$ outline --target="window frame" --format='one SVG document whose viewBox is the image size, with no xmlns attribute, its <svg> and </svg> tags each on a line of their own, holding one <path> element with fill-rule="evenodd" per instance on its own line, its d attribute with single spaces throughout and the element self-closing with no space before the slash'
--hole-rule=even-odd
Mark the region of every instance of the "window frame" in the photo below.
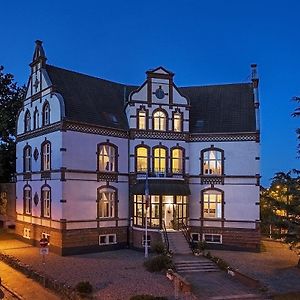
<svg viewBox="0 0 300 300">
<path fill-rule="evenodd" d="M 25 215 L 32 215 L 32 189 L 30 185 L 26 184 L 23 188 L 23 211 Z M 29 196 L 26 195 L 26 191 L 29 191 Z"/>
<path fill-rule="evenodd" d="M 44 105 L 43 103 L 42 114 L 42 126 L 46 126 L 50 125 L 50 105 L 48 101 L 45 101 Z M 47 108 L 47 111 L 46 110 Z M 47 116 L 46 114 L 47 113 Z"/>
<path fill-rule="evenodd" d="M 145 173 L 150 171 L 150 147 L 146 145 L 142 144 L 138 144 L 140 145 L 135 146 L 135 172 L 138 173 Z M 138 150 L 139 148 L 143 148 L 147 150 L 147 169 L 145 171 L 139 170 L 138 169 L 138 161 L 139 157 L 138 154 Z M 144 158 L 143 156 L 142 158 Z"/>
<path fill-rule="evenodd" d="M 216 188 L 206 188 L 201 191 L 201 218 L 207 220 L 223 220 L 224 218 L 224 191 L 220 189 Z M 218 215 L 217 210 L 217 202 L 215 202 L 216 204 L 216 213 L 215 211 L 215 217 L 211 217 L 207 216 L 204 215 L 204 206 L 205 202 L 204 199 L 204 195 L 208 192 L 212 192 L 214 191 L 221 196 L 221 215 L 222 216 L 218 217 L 216 215 Z M 213 202 L 208 202 L 211 203 Z"/>
<path fill-rule="evenodd" d="M 23 149 L 23 170 L 24 174 L 25 172 L 27 173 L 32 171 L 32 149 L 30 145 L 26 145 Z M 29 155 L 27 155 L 27 151 L 29 151 Z"/>
<path fill-rule="evenodd" d="M 211 147 L 210 148 L 206 148 L 202 150 L 201 151 L 201 175 L 206 176 L 223 176 L 224 174 L 224 165 L 225 161 L 224 154 L 224 150 L 219 148 Z M 204 158 L 204 156 L 206 152 L 210 152 L 212 151 L 218 152 L 222 155 L 221 156 L 220 160 L 221 166 L 220 174 L 214 173 L 208 174 L 204 173 L 204 165 L 205 161 L 208 161 L 209 162 L 213 160 L 206 160 Z M 215 162 L 219 161 L 216 158 Z"/>
<path fill-rule="evenodd" d="M 143 106 L 141 106 L 138 110 L 137 108 L 136 119 L 136 124 L 137 122 L 136 128 L 140 130 L 148 130 L 149 128 L 149 119 L 148 110 Z M 140 113 L 145 113 L 145 128 L 140 128 Z"/>
<path fill-rule="evenodd" d="M 168 114 L 166 110 L 159 108 L 158 108 L 154 110 L 152 114 L 152 130 L 157 131 L 161 131 L 163 132 L 168 131 Z M 164 118 L 160 117 L 155 117 L 155 114 L 160 112 L 164 114 Z M 157 118 L 159 121 L 159 129 L 156 129 L 155 126 L 156 122 L 155 121 Z M 165 121 L 164 124 L 165 129 L 161 129 L 161 120 L 163 120 Z"/>
<path fill-rule="evenodd" d="M 31 131 L 31 115 L 29 109 L 27 109 L 24 115 L 24 131 L 25 133 Z"/>
<path fill-rule="evenodd" d="M 97 144 L 97 170 L 98 172 L 107 173 L 117 173 L 118 171 L 118 149 L 117 145 L 113 144 L 109 142 L 103 142 L 105 143 L 101 143 Z M 104 146 L 112 147 L 110 148 L 114 149 L 114 163 L 113 161 L 114 166 L 113 170 L 108 170 L 100 168 L 100 158 L 100 154 L 102 147 L 106 147 Z M 105 155 L 101 155 L 103 157 L 105 157 Z M 107 157 L 110 157 L 108 154 Z M 110 161 L 109 159 L 108 164 Z"/>
<path fill-rule="evenodd" d="M 52 154 L 51 143 L 49 140 L 45 140 L 41 145 L 41 156 L 40 154 L 41 160 L 41 171 L 43 171 L 48 172 L 46 171 L 51 171 Z M 45 160 L 44 158 L 48 156 L 49 158 L 49 168 L 45 168 Z M 44 150 L 44 149 L 48 144 L 49 146 L 49 152 L 47 155 Z"/>
<path fill-rule="evenodd" d="M 44 184 L 41 188 L 41 217 L 49 219 L 51 219 L 52 211 L 52 195 L 51 188 L 48 184 Z M 49 202 L 49 214 L 45 214 L 45 199 L 47 199 L 47 202 Z M 49 192 L 49 198 L 46 198 L 44 196 L 44 191 Z"/>
<path fill-rule="evenodd" d="M 172 113 L 172 130 L 175 132 L 183 132 L 183 113 L 178 110 L 177 110 L 173 112 Z M 180 130 L 175 130 L 175 117 L 176 115 L 180 116 L 180 121 L 179 119 L 180 125 Z"/>
<path fill-rule="evenodd" d="M 185 174 L 185 148 L 179 146 L 175 146 L 175 147 L 170 148 L 170 170 L 171 174 Z M 182 167 L 180 171 L 181 172 L 174 172 L 173 167 L 173 161 L 175 158 L 173 156 L 173 151 L 175 150 L 180 150 L 182 154 L 182 159 L 181 163 Z"/>
<path fill-rule="evenodd" d="M 106 186 L 101 186 L 97 188 L 97 201 L 96 199 L 97 205 L 97 219 L 103 220 L 116 219 L 118 216 L 118 192 L 117 188 L 114 187 L 109 185 L 104 185 Z M 101 205 L 102 205 L 100 196 L 101 192 L 101 190 L 105 190 L 102 193 L 108 190 L 111 190 L 114 195 L 114 199 L 108 201 L 110 205 L 112 202 L 113 204 L 113 212 L 111 215 L 107 216 L 101 216 L 101 212 L 100 214 L 101 209 Z M 111 206 L 107 209 L 111 210 Z"/>
<path fill-rule="evenodd" d="M 152 148 L 152 172 L 155 173 L 162 173 L 167 174 L 168 172 L 168 158 L 169 160 L 168 152 L 168 148 L 165 146 L 161 145 L 157 145 Z M 155 162 L 157 157 L 155 155 L 155 150 L 157 149 L 162 149 L 164 150 L 166 155 L 165 156 L 165 169 L 164 171 L 160 170 L 156 171 L 155 168 Z M 163 157 L 159 156 L 158 158 L 159 160 L 163 159 Z"/>
<path fill-rule="evenodd" d="M 39 128 L 39 112 L 37 108 L 36 106 L 33 114 L 33 129 L 35 130 Z"/>
</svg>

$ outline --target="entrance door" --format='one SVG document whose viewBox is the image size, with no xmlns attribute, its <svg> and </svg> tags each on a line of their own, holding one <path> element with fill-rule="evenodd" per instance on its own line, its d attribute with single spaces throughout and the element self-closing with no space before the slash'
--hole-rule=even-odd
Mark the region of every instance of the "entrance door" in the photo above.
<svg viewBox="0 0 300 300">
<path fill-rule="evenodd" d="M 168 229 L 173 229 L 173 215 L 174 209 L 173 204 L 167 204 L 165 208 L 164 217 L 165 222 L 167 230 Z"/>
</svg>

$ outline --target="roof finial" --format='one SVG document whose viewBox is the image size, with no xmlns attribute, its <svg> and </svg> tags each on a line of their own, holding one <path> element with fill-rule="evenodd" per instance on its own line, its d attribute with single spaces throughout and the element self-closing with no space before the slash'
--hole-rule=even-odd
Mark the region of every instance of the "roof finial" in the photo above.
<svg viewBox="0 0 300 300">
<path fill-rule="evenodd" d="M 31 66 L 38 62 L 41 62 L 43 67 L 47 59 L 45 55 L 45 53 L 42 45 L 42 41 L 40 40 L 36 40 L 35 43 L 36 44 L 35 49 L 33 56 L 33 60 L 32 61 Z"/>
<path fill-rule="evenodd" d="M 251 64 L 251 79 L 253 83 L 254 87 L 258 87 L 258 83 L 259 81 L 257 69 L 257 64 Z"/>
</svg>

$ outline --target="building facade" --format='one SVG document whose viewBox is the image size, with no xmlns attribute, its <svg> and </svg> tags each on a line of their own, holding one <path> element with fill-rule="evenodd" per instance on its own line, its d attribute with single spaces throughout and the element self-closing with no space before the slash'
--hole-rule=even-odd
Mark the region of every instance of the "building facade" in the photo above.
<svg viewBox="0 0 300 300">
<path fill-rule="evenodd" d="M 259 115 L 258 80 L 256 74 L 256 65 L 252 66 L 252 82 L 235 84 L 188 87 L 177 87 L 174 83 L 174 74 L 161 67 L 146 72 L 146 81 L 140 86 L 128 86 L 63 69 L 47 64 L 41 41 L 36 42 L 24 105 L 18 116 L 17 133 L 17 207 L 16 232 L 20 237 L 34 244 L 42 237 L 50 239 L 50 249 L 63 255 L 127 247 L 141 248 L 144 243 L 145 214 L 147 213 L 150 243 L 160 240 L 162 229 L 179 230 L 183 227 L 188 228 L 194 240 L 204 240 L 218 247 L 257 250 L 260 242 L 259 221 L 259 140 Z M 150 195 L 146 202 L 145 185 Z"/>
</svg>

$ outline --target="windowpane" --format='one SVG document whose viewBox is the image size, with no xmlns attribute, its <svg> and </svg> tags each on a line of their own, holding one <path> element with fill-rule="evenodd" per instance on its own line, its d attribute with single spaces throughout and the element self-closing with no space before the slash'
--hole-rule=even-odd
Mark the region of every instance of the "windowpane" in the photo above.
<svg viewBox="0 0 300 300">
<path fill-rule="evenodd" d="M 223 163 L 222 159 L 222 155 L 220 151 L 214 150 L 210 150 L 203 153 L 203 174 L 210 175 L 222 175 L 222 163 Z"/>
<path fill-rule="evenodd" d="M 154 127 L 153 129 L 155 130 L 166 131 L 166 124 L 167 120 L 166 115 L 163 111 L 156 111 L 153 115 L 153 121 Z"/>
<path fill-rule="evenodd" d="M 140 172 L 146 172 L 148 169 L 148 149 L 144 147 L 141 147 L 137 148 L 137 171 Z"/>
<path fill-rule="evenodd" d="M 32 210 L 31 211 L 32 206 L 31 193 L 31 188 L 27 186 L 26 188 L 25 186 L 24 193 L 24 209 L 26 214 L 31 214 Z"/>
<path fill-rule="evenodd" d="M 99 209 L 98 214 L 100 218 L 110 218 L 114 217 L 115 213 L 115 191 L 110 189 L 103 189 L 99 191 L 98 200 L 99 198 Z"/>
<path fill-rule="evenodd" d="M 99 150 L 99 155 L 98 159 L 99 169 L 101 171 L 114 172 L 116 169 L 116 152 L 115 147 L 114 147 L 110 145 L 100 145 Z"/>
<path fill-rule="evenodd" d="M 24 151 L 24 171 L 26 172 L 31 171 L 31 147 L 29 146 L 27 146 Z"/>
<path fill-rule="evenodd" d="M 179 132 L 183 131 L 182 130 L 182 122 L 181 115 L 180 113 L 176 113 L 174 114 L 173 125 L 174 131 Z"/>
<path fill-rule="evenodd" d="M 43 188 L 42 193 L 43 209 L 43 216 L 46 217 L 50 217 L 50 189 L 48 187 L 44 187 L 46 188 Z"/>
<path fill-rule="evenodd" d="M 204 192 L 203 197 L 203 214 L 204 218 L 221 218 L 222 216 L 222 196 L 221 192 L 212 190 Z"/>
<path fill-rule="evenodd" d="M 52 169 L 51 168 L 51 152 L 50 143 L 48 142 L 44 144 L 42 148 L 42 160 L 43 160 L 42 164 L 42 168 L 44 171 Z"/>
<path fill-rule="evenodd" d="M 43 125 L 45 126 L 50 124 L 50 107 L 48 103 L 47 102 L 44 106 L 43 111 Z"/>
<path fill-rule="evenodd" d="M 154 172 L 163 173 L 167 172 L 166 171 L 166 150 L 163 148 L 155 148 L 154 151 Z"/>
<path fill-rule="evenodd" d="M 25 132 L 30 131 L 31 129 L 31 118 L 30 113 L 28 110 L 25 115 L 25 125 L 24 123 L 25 127 Z"/>
<path fill-rule="evenodd" d="M 146 112 L 144 111 L 139 111 L 138 116 L 138 128 L 144 130 L 146 129 Z"/>
<path fill-rule="evenodd" d="M 180 173 L 180 175 L 183 171 L 183 153 L 182 149 L 173 149 L 172 152 L 172 173 Z"/>
</svg>

